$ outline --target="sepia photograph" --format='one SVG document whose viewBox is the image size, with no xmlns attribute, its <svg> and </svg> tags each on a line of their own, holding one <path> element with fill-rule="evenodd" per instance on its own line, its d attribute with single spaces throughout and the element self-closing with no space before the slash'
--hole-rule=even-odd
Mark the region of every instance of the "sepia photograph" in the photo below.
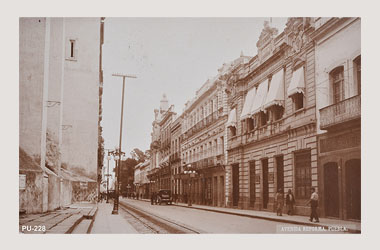
<svg viewBox="0 0 380 250">
<path fill-rule="evenodd" d="M 361 234 L 361 172 L 361 17 L 294 17 L 290 16 L 278 17 L 27 17 L 19 16 L 19 234 Z"/>
</svg>

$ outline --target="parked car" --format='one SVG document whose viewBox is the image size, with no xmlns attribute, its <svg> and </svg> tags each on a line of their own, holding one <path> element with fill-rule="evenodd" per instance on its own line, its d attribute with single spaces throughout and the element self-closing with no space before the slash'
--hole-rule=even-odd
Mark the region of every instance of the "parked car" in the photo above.
<svg viewBox="0 0 380 250">
<path fill-rule="evenodd" d="M 160 189 L 157 195 L 157 201 L 159 205 L 163 204 L 161 203 L 172 204 L 172 197 L 171 190 L 162 189 L 161 191 Z"/>
</svg>

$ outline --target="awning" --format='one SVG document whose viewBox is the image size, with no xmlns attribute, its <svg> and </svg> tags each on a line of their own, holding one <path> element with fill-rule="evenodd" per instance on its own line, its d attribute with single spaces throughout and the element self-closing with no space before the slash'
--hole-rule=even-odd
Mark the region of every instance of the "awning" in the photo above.
<svg viewBox="0 0 380 250">
<path fill-rule="evenodd" d="M 236 117 L 236 108 L 235 108 L 230 111 L 226 125 L 228 127 L 236 127 L 237 120 Z"/>
<path fill-rule="evenodd" d="M 243 120 L 249 117 L 252 114 L 250 114 L 253 102 L 255 98 L 256 94 L 256 88 L 253 88 L 247 93 L 245 102 L 243 107 L 242 112 L 240 116 L 240 120 Z"/>
<path fill-rule="evenodd" d="M 267 108 L 271 106 L 276 105 L 284 106 L 284 77 L 283 79 L 284 74 L 284 70 L 283 69 L 273 75 L 267 97 L 263 108 Z"/>
<path fill-rule="evenodd" d="M 263 106 L 265 102 L 267 94 L 268 88 L 268 79 L 267 79 L 261 83 L 258 88 L 256 94 L 251 110 L 251 115 L 253 115 L 261 111 L 265 111 Z"/>
<path fill-rule="evenodd" d="M 302 67 L 293 72 L 293 76 L 292 77 L 291 82 L 287 91 L 288 96 L 290 96 L 297 93 L 304 93 L 305 86 L 304 73 L 304 67 Z"/>
</svg>

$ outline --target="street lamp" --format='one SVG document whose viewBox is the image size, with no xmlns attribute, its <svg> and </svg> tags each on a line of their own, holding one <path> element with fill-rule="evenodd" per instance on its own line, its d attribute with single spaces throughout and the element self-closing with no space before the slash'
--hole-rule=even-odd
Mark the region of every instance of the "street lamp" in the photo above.
<svg viewBox="0 0 380 250">
<path fill-rule="evenodd" d="M 186 170 L 184 170 L 184 174 L 189 175 L 189 191 L 188 202 L 188 206 L 192 206 L 191 193 L 191 182 L 192 178 L 194 178 L 197 173 L 191 166 L 191 164 L 188 164 Z"/>
<path fill-rule="evenodd" d="M 125 160 L 125 153 L 123 152 L 116 146 L 114 151 L 109 151 L 109 157 L 107 157 L 107 159 L 111 159 L 111 155 L 112 155 L 115 161 L 115 168 L 116 166 L 115 177 L 116 180 L 115 185 L 115 196 L 114 205 L 113 209 L 112 214 L 118 214 L 119 195 L 120 183 L 119 179 L 120 177 L 120 173 L 121 159 Z"/>
<path fill-rule="evenodd" d="M 111 75 L 117 77 L 121 77 L 123 78 L 122 97 L 121 110 L 120 129 L 119 145 L 119 149 L 121 152 L 122 144 L 122 132 L 123 118 L 124 98 L 125 82 L 125 78 L 137 78 L 137 77 L 133 75 L 129 75 L 116 73 Z M 114 203 L 114 208 L 112 212 L 112 214 L 118 214 L 119 194 L 119 184 L 120 168 L 118 168 L 117 171 L 118 172 L 117 175 L 116 182 L 117 186 L 116 193 L 116 199 Z M 119 156 L 118 161 L 118 165 L 120 166 L 121 160 Z"/>
<path fill-rule="evenodd" d="M 107 196 L 106 203 L 109 203 L 109 175 L 110 177 L 109 170 L 109 162 L 111 159 L 110 151 L 108 151 L 107 160 Z"/>
</svg>

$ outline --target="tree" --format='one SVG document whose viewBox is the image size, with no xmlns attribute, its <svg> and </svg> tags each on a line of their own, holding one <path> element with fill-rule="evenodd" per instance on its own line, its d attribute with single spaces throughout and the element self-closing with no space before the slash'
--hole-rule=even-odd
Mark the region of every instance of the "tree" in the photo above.
<svg viewBox="0 0 380 250">
<path fill-rule="evenodd" d="M 128 191 L 128 188 L 127 187 L 129 183 L 130 187 L 133 187 L 134 177 L 134 170 L 135 166 L 139 163 L 134 159 L 132 158 L 128 158 L 124 161 L 121 161 L 120 177 L 121 187 L 121 193 L 124 194 Z"/>
<path fill-rule="evenodd" d="M 131 154 L 132 158 L 134 159 L 139 163 L 144 162 L 147 157 L 144 152 L 137 148 L 136 148 L 132 150 L 130 154 Z"/>
</svg>

